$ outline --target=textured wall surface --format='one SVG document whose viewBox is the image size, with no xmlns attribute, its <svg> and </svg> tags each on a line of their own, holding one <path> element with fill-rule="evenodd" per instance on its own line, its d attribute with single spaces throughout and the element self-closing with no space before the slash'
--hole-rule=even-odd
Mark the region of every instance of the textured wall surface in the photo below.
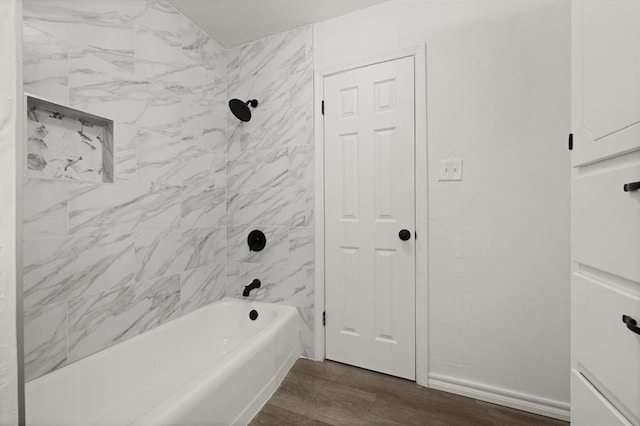
<svg viewBox="0 0 640 426">
<path fill-rule="evenodd" d="M 569 211 L 570 164 L 566 141 L 570 126 L 570 2 L 566 0 L 420 0 L 392 0 L 354 13 L 316 24 L 314 28 L 315 65 L 317 69 L 426 43 L 427 67 L 427 116 L 429 175 L 428 199 L 429 203 L 428 241 L 429 253 L 429 378 L 504 392 L 567 413 L 569 397 L 569 297 L 570 268 L 569 247 Z M 438 182 L 441 158 L 460 158 L 464 160 L 463 182 Z"/>
<path fill-rule="evenodd" d="M 17 109 L 19 105 L 16 101 L 21 78 L 20 66 L 15 59 L 19 57 L 20 11 L 20 1 L 9 0 L 2 3 L 0 10 L 0 53 L 4 59 L 0 64 L 0 148 L 0 222 L 0 425 L 12 426 L 18 424 L 18 385 L 16 319 L 16 260 L 17 186 L 18 171 L 16 161 L 19 147 L 15 142 L 20 139 Z"/>
<path fill-rule="evenodd" d="M 313 110 L 313 51 L 312 28 L 309 26 L 280 34 L 228 50 L 228 97 L 246 100 L 256 98 L 259 102 L 250 122 L 242 123 L 229 113 L 227 128 L 227 260 L 228 275 L 227 292 L 229 296 L 240 297 L 244 286 L 256 278 L 262 280 L 262 287 L 251 294 L 251 299 L 297 307 L 301 318 L 301 337 L 305 356 L 313 356 L 314 253 Z M 246 241 L 248 233 L 254 229 L 261 229 L 267 237 L 267 246 L 262 252 L 250 252 Z"/>
<path fill-rule="evenodd" d="M 26 92 L 115 120 L 115 183 L 109 184 L 28 178 L 24 186 L 24 238 L 25 356 L 27 381 L 136 335 L 222 297 L 225 292 L 225 169 L 226 51 L 164 1 L 131 0 L 105 2 L 26 0 L 24 4 L 24 87 Z"/>
</svg>

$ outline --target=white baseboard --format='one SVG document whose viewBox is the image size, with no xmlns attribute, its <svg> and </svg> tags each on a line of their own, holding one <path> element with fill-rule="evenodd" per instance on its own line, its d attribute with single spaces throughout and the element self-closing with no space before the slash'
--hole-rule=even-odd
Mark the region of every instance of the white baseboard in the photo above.
<svg viewBox="0 0 640 426">
<path fill-rule="evenodd" d="M 531 395 L 460 379 L 448 376 L 435 374 L 429 374 L 428 385 L 431 388 L 448 392 L 512 408 L 566 421 L 570 421 L 570 407 L 568 403 L 549 399 L 542 398 Z"/>
</svg>

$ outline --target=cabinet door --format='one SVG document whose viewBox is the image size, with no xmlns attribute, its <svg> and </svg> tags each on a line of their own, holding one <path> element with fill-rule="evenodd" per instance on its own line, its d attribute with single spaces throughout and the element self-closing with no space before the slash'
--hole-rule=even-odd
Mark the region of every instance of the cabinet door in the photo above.
<svg viewBox="0 0 640 426">
<path fill-rule="evenodd" d="M 640 180 L 640 0 L 572 0 L 572 130 L 574 137 L 572 156 L 572 345 L 572 422 L 577 425 L 640 423 L 640 334 L 630 321 L 640 322 L 640 189 L 634 190 Z M 623 323 L 623 315 L 631 319 Z"/>
<path fill-rule="evenodd" d="M 572 116 L 575 148 L 572 158 L 574 166 L 589 164 L 639 149 L 640 139 L 640 0 L 573 0 L 572 83 Z"/>
</svg>

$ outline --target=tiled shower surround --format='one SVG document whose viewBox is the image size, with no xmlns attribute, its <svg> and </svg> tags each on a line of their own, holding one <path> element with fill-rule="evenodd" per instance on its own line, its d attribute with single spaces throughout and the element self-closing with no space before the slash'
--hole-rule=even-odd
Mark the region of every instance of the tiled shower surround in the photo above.
<svg viewBox="0 0 640 426">
<path fill-rule="evenodd" d="M 26 0 L 24 4 L 24 79 L 26 92 L 85 112 L 114 119 L 114 183 L 81 182 L 70 179 L 24 177 L 24 264 L 25 368 L 28 381 L 139 334 L 227 295 L 237 296 L 247 276 L 263 279 L 264 287 L 254 298 L 297 306 L 303 318 L 313 318 L 312 155 L 312 77 L 311 28 L 297 30 L 227 51 L 164 1 L 138 0 L 116 1 Z M 247 91 L 261 103 L 246 127 L 227 117 L 227 97 L 243 97 Z M 256 226 L 264 230 L 270 240 L 262 254 L 246 254 L 246 232 Z M 312 347 L 312 323 L 307 319 L 302 336 L 307 351 Z"/>
<path fill-rule="evenodd" d="M 262 287 L 254 291 L 256 300 L 290 305 L 298 308 L 301 320 L 301 338 L 305 356 L 313 357 L 314 252 L 313 107 L 313 72 L 312 27 L 308 27 L 284 33 L 228 50 L 227 83 L 228 97 L 246 100 L 256 98 L 259 102 L 250 122 L 241 123 L 229 112 L 227 127 L 227 295 L 239 297 L 244 286 L 256 278 L 262 280 Z M 267 247 L 261 252 L 250 252 L 245 238 L 252 229 L 261 229 L 267 237 Z"/>
</svg>

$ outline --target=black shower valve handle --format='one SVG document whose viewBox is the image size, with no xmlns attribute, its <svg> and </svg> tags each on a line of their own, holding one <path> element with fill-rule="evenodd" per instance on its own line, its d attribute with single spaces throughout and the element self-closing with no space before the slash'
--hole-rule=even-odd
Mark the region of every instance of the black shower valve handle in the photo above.
<svg viewBox="0 0 640 426">
<path fill-rule="evenodd" d="M 259 252 L 265 248 L 267 240 L 265 235 L 262 231 L 258 230 L 252 230 L 249 234 L 247 238 L 247 243 L 249 247 L 249 251 Z"/>
</svg>

